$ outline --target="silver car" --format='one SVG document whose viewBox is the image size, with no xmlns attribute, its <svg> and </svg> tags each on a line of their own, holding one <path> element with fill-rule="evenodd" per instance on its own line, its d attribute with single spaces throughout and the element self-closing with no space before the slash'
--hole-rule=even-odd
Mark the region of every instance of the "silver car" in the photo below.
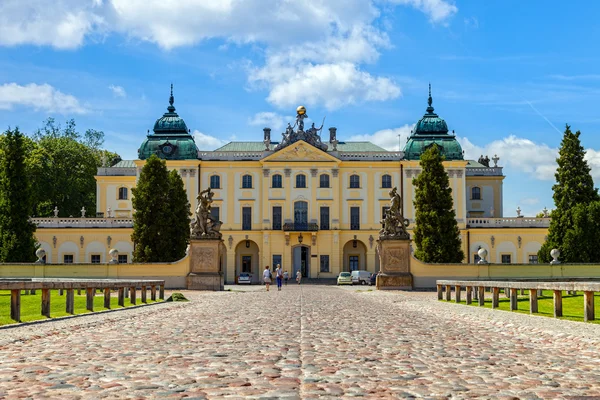
<svg viewBox="0 0 600 400">
<path fill-rule="evenodd" d="M 252 274 L 243 272 L 239 274 L 238 279 L 238 284 L 251 284 L 252 282 Z"/>
</svg>

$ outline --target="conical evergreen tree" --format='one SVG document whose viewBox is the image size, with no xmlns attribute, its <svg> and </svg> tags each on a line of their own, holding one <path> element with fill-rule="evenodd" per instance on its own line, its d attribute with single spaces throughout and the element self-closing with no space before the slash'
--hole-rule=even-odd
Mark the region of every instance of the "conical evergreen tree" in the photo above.
<svg viewBox="0 0 600 400">
<path fill-rule="evenodd" d="M 587 241 L 585 235 L 577 235 L 578 232 L 590 231 L 586 228 L 576 229 L 576 221 L 582 222 L 585 211 L 580 208 L 587 208 L 592 202 L 600 200 L 597 189 L 595 189 L 592 177 L 590 173 L 591 169 L 584 158 L 586 153 L 579 140 L 580 132 L 572 132 L 569 125 L 566 126 L 557 161 L 558 167 L 555 175 L 557 183 L 553 187 L 554 194 L 553 196 L 556 208 L 553 212 L 548 234 L 548 238 L 539 251 L 537 259 L 541 262 L 547 262 L 551 261 L 550 252 L 554 247 L 561 251 L 561 261 L 566 262 L 585 262 L 600 261 L 589 259 L 595 257 L 586 253 L 592 249 L 586 251 L 578 245 Z M 568 239 L 569 245 L 564 241 Z M 594 243 L 593 247 L 598 247 Z"/>
<path fill-rule="evenodd" d="M 1 142 L 0 155 L 0 262 L 32 262 L 36 260 L 35 253 L 37 246 L 34 234 L 35 226 L 30 220 L 33 208 L 30 182 L 26 173 L 25 156 L 25 142 L 24 137 L 17 128 L 12 132 L 9 128 Z"/>
<path fill-rule="evenodd" d="M 132 189 L 133 197 L 132 204 L 135 210 L 134 217 L 134 227 L 131 240 L 135 243 L 134 262 L 169 262 L 178 260 L 184 257 L 189 237 L 189 204 L 181 178 L 176 171 L 168 172 L 165 161 L 153 155 L 146 162 L 141 172 L 136 188 Z"/>
<path fill-rule="evenodd" d="M 416 223 L 413 231 L 414 241 L 416 245 L 415 258 L 427 263 L 461 263 L 464 258 L 464 253 L 461 248 L 461 241 L 455 213 L 453 206 L 452 191 L 449 184 L 449 179 L 442 163 L 444 159 L 437 145 L 433 145 L 422 154 L 420 164 L 423 171 L 412 181 L 415 188 L 415 199 L 414 203 L 416 215 Z"/>
</svg>

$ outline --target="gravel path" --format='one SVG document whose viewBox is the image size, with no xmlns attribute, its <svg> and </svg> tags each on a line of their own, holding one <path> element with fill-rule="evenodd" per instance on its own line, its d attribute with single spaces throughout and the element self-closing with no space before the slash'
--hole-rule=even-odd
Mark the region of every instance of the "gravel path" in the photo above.
<svg viewBox="0 0 600 400">
<path fill-rule="evenodd" d="M 359 397 L 382 398 L 422 397 L 435 398 L 553 398 L 569 396 L 600 396 L 600 326 L 438 302 L 434 293 L 381 292 L 354 288 L 289 285 L 280 292 L 273 289 L 268 293 L 260 286 L 234 287 L 232 292 L 184 292 L 191 302 L 162 304 L 141 308 L 0 330 L 0 398 L 173 398 L 340 398 Z"/>
</svg>

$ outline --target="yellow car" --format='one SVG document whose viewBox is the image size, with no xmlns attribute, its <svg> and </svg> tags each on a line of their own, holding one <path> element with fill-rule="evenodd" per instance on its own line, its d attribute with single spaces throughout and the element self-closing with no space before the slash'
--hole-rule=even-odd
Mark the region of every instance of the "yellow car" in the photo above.
<svg viewBox="0 0 600 400">
<path fill-rule="evenodd" d="M 341 272 L 337 278 L 337 285 L 348 284 L 348 285 L 352 285 L 352 277 L 350 272 Z"/>
</svg>

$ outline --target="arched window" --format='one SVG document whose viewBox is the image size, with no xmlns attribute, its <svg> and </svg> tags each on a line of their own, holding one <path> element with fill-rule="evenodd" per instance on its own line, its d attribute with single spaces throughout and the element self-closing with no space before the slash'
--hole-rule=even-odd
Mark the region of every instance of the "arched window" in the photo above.
<svg viewBox="0 0 600 400">
<path fill-rule="evenodd" d="M 120 189 L 119 187 L 118 198 L 120 200 L 127 200 L 128 198 L 128 189 L 125 187 L 121 187 Z"/>
<path fill-rule="evenodd" d="M 306 188 L 306 175 L 302 174 L 298 174 L 296 177 L 296 188 Z"/>
<path fill-rule="evenodd" d="M 350 188 L 360 188 L 360 177 L 357 175 L 351 175 L 350 178 Z"/>
<path fill-rule="evenodd" d="M 282 188 L 282 177 L 280 174 L 276 174 L 272 176 L 272 188 Z"/>
<path fill-rule="evenodd" d="M 474 200 L 481 200 L 481 189 L 478 187 L 474 187 L 472 188 L 471 199 Z"/>
<path fill-rule="evenodd" d="M 212 175 L 210 178 L 210 188 L 213 189 L 220 189 L 220 176 L 218 175 Z"/>
<path fill-rule="evenodd" d="M 242 188 L 252 188 L 252 176 L 250 175 L 244 175 L 242 178 Z"/>
<path fill-rule="evenodd" d="M 330 186 L 330 178 L 328 174 L 323 174 L 321 175 L 320 176 L 320 188 L 329 188 Z"/>
<path fill-rule="evenodd" d="M 390 175 L 386 174 L 382 176 L 382 188 L 391 188 L 392 186 L 392 179 Z"/>
</svg>

